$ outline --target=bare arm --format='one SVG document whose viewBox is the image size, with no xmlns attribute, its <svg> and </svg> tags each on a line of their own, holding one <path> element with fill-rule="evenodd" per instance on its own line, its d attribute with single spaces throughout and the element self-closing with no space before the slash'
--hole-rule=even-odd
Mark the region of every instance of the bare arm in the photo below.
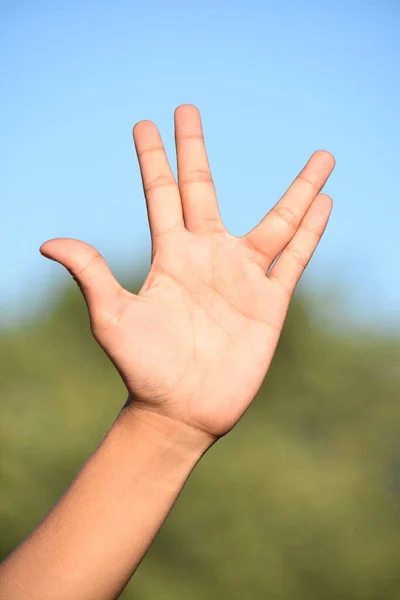
<svg viewBox="0 0 400 600">
<path fill-rule="evenodd" d="M 315 153 L 279 201 L 254 229 L 241 238 L 228 233 L 221 219 L 205 149 L 200 116 L 195 106 L 180 106 L 175 113 L 178 183 L 171 172 L 156 125 L 145 120 L 134 127 L 134 139 L 140 165 L 152 238 L 152 264 L 147 279 L 137 296 L 121 287 L 98 252 L 86 243 L 70 239 L 51 239 L 40 248 L 44 255 L 64 265 L 78 282 L 88 307 L 92 332 L 121 375 L 132 399 L 64 496 L 39 527 L 0 567 L 0 589 L 5 600 L 110 600 L 118 595 L 136 568 L 157 533 L 195 464 L 207 449 L 234 426 L 253 400 L 271 363 L 293 291 L 323 233 L 331 210 L 331 199 L 320 192 L 335 165 L 333 157 L 323 150 Z"/>
<path fill-rule="evenodd" d="M 196 435 L 184 426 L 153 415 L 124 409 L 119 416 L 96 451 L 83 468 L 69 489 L 41 524 L 3 564 L 0 573 L 0 595 L 3 600 L 109 600 L 118 596 L 135 570 L 166 518 L 192 469 L 210 444 L 211 439 L 203 434 Z"/>
</svg>

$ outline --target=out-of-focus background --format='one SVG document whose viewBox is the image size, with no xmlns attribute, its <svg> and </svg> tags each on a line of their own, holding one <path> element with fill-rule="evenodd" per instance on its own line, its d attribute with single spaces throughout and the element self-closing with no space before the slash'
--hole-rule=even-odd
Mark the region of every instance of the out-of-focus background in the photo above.
<svg viewBox="0 0 400 600">
<path fill-rule="evenodd" d="M 52 237 L 73 237 L 87 241 L 104 254 L 119 280 L 132 290 L 138 290 L 149 265 L 150 248 L 145 206 L 131 139 L 131 127 L 142 118 L 157 122 L 174 166 L 173 111 L 178 104 L 193 103 L 200 108 L 223 217 L 231 232 L 243 235 L 270 209 L 313 151 L 323 147 L 336 155 L 337 167 L 325 191 L 334 197 L 334 210 L 326 234 L 297 291 L 272 367 L 256 401 L 235 430 L 209 453 L 195 471 L 164 528 L 122 597 L 127 600 L 251 599 L 333 599 L 392 600 L 400 598 L 400 303 L 398 229 L 400 213 L 396 182 L 400 153 L 400 6 L 395 0 L 339 2 L 255 1 L 147 2 L 76 0 L 65 2 L 0 2 L 1 95 L 0 190 L 2 205 L 0 248 L 0 556 L 5 557 L 53 505 L 107 429 L 127 396 L 116 372 L 91 337 L 84 303 L 67 273 L 38 253 L 39 244 Z"/>
</svg>

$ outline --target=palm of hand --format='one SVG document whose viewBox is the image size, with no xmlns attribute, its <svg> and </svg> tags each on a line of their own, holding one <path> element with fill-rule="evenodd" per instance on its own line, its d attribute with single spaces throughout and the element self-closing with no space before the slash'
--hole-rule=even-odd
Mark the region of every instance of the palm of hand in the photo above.
<svg viewBox="0 0 400 600">
<path fill-rule="evenodd" d="M 78 281 L 88 305 L 94 335 L 116 366 L 138 406 L 167 416 L 218 437 L 229 431 L 246 409 L 259 389 L 274 354 L 292 293 L 325 228 L 331 208 L 330 198 L 319 193 L 333 167 L 333 158 L 326 152 L 315 153 L 301 173 L 278 203 L 250 233 L 238 239 L 226 231 L 221 221 L 204 147 L 199 113 L 193 106 L 183 106 L 176 110 L 176 134 L 179 190 L 174 182 L 157 129 L 152 123 L 142 122 L 135 127 L 134 136 L 142 173 L 152 235 L 153 259 L 149 274 L 139 294 L 135 295 L 122 288 L 115 280 L 102 257 L 89 245 L 73 240 L 51 240 L 41 247 L 42 253 L 64 264 Z"/>
<path fill-rule="evenodd" d="M 227 233 L 208 236 L 180 232 L 167 237 L 138 297 L 124 293 L 116 323 L 111 325 L 110 340 L 105 345 L 111 357 L 119 367 L 129 389 L 134 390 L 136 399 L 187 423 L 192 423 L 216 435 L 227 430 L 236 422 L 258 390 L 273 354 L 286 311 L 287 297 L 278 286 L 268 279 L 260 266 L 252 260 L 251 252 Z"/>
</svg>

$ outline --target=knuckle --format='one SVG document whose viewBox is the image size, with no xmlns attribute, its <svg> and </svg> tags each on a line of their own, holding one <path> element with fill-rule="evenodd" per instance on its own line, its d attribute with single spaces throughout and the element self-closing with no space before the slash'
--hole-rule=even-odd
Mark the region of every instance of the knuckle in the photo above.
<svg viewBox="0 0 400 600">
<path fill-rule="evenodd" d="M 299 218 L 294 211 L 287 206 L 286 206 L 279 203 L 272 208 L 271 212 L 275 215 L 292 229 L 294 230 L 297 229 L 299 222 Z"/>
<path fill-rule="evenodd" d="M 304 255 L 303 253 L 296 249 L 290 247 L 289 251 L 291 256 L 300 266 L 303 270 L 306 267 L 309 261 L 309 257 Z"/>
<path fill-rule="evenodd" d="M 196 170 L 188 170 L 185 174 L 185 178 L 179 182 L 181 186 L 193 183 L 214 183 L 210 173 L 207 169 L 198 169 Z"/>
<path fill-rule="evenodd" d="M 104 259 L 96 249 L 93 254 L 86 264 L 77 269 L 74 275 L 74 278 L 81 278 L 84 273 L 88 271 L 95 261 L 102 260 Z"/>
<path fill-rule="evenodd" d="M 307 235 L 313 239 L 318 243 L 321 237 L 321 231 L 317 230 L 319 229 L 313 228 L 305 225 L 301 228 L 307 233 Z"/>
<path fill-rule="evenodd" d="M 298 180 L 303 183 L 307 184 L 308 186 L 312 188 L 313 191 L 318 192 L 320 188 L 320 185 L 315 181 L 309 177 L 302 173 L 301 172 L 298 176 Z"/>
<path fill-rule="evenodd" d="M 144 186 L 144 192 L 148 192 L 161 187 L 175 186 L 176 184 L 174 178 L 169 175 L 160 175 L 146 182 Z"/>
<path fill-rule="evenodd" d="M 204 137 L 202 133 L 200 132 L 198 133 L 192 133 L 182 134 L 179 136 L 179 140 L 183 141 L 186 140 L 199 140 L 202 142 L 204 141 Z"/>
<path fill-rule="evenodd" d="M 160 152 L 164 152 L 164 148 L 162 145 L 156 144 L 158 145 L 152 145 L 137 151 L 137 154 L 139 158 L 148 154 L 150 154 Z"/>
</svg>

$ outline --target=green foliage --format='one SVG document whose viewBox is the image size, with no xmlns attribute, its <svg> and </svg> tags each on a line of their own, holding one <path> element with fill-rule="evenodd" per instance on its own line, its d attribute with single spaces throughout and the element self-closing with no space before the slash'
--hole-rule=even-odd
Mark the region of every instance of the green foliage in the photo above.
<svg viewBox="0 0 400 600">
<path fill-rule="evenodd" d="M 399 443 L 400 417 L 400 343 L 392 339 L 349 330 L 345 334 L 322 329 L 311 300 L 303 296 L 294 301 L 271 368 L 260 393 L 238 426 L 206 455 L 190 479 L 173 512 L 122 597 L 137 600 L 264 599 L 295 600 L 333 599 L 392 600 L 400 598 L 400 447 Z M 4 558 L 53 505 L 103 435 L 127 397 L 118 374 L 91 337 L 84 303 L 75 289 L 67 292 L 51 315 L 0 337 L 0 554 Z"/>
</svg>

